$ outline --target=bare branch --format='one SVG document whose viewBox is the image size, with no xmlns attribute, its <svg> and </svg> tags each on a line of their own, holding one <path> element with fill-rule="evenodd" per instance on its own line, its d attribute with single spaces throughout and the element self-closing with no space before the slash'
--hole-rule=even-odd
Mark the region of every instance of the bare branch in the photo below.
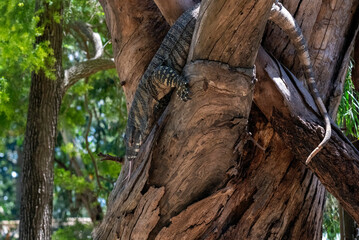
<svg viewBox="0 0 359 240">
<path fill-rule="evenodd" d="M 122 157 L 113 156 L 108 154 L 104 154 L 100 152 L 99 154 L 98 152 L 97 156 L 101 158 L 100 160 L 102 161 L 111 160 L 109 161 L 114 161 L 119 163 L 123 163 L 124 162 L 124 158 Z"/>
<path fill-rule="evenodd" d="M 96 179 L 97 183 L 99 188 L 102 189 L 102 186 L 99 179 L 99 176 L 97 164 L 95 159 L 90 148 L 89 147 L 89 143 L 88 138 L 92 122 L 92 119 L 93 115 L 91 110 L 89 107 L 88 97 L 88 93 L 86 91 L 85 98 L 85 103 L 84 103 L 86 111 L 88 112 L 89 116 L 89 120 L 86 128 L 85 135 L 85 143 L 86 149 L 89 155 L 94 166 Z M 88 81 L 88 78 L 87 77 L 85 83 L 89 82 Z"/>
<path fill-rule="evenodd" d="M 114 60 L 112 59 L 107 59 L 100 58 L 96 59 L 92 59 L 82 62 L 79 63 L 66 70 L 65 69 L 64 83 L 65 87 L 64 88 L 65 92 L 80 79 L 88 77 L 91 75 L 100 71 L 106 70 L 110 69 L 115 68 Z"/>
<path fill-rule="evenodd" d="M 70 27 L 78 33 L 82 39 L 87 40 L 89 41 L 91 46 L 92 46 L 90 53 L 91 53 L 91 58 L 97 58 L 101 57 L 104 51 L 103 46 L 100 35 L 92 30 L 92 28 L 90 24 L 79 21 L 77 21 L 70 24 Z"/>
<path fill-rule="evenodd" d="M 79 21 L 70 24 L 71 29 L 73 29 L 82 40 L 82 43 L 87 53 L 87 57 L 89 60 L 76 64 L 65 71 L 64 76 L 64 93 L 73 85 L 80 79 L 88 77 L 93 74 L 99 71 L 115 68 L 114 60 L 112 59 L 102 58 L 104 52 L 104 48 L 99 34 L 93 31 L 90 24 Z M 91 48 L 87 47 L 87 41 L 89 41 Z"/>
</svg>

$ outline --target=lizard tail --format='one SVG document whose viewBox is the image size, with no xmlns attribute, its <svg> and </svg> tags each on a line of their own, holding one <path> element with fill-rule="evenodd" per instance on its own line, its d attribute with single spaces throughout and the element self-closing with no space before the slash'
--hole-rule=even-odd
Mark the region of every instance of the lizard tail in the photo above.
<svg viewBox="0 0 359 240">
<path fill-rule="evenodd" d="M 308 157 L 304 164 L 306 164 L 308 165 L 314 156 L 324 148 L 325 144 L 327 144 L 329 140 L 332 135 L 332 126 L 331 126 L 329 114 L 327 112 L 325 108 L 323 109 L 326 111 L 324 112 L 321 111 L 323 116 L 324 116 L 325 126 L 325 134 L 323 139 L 319 145 L 314 149 Z M 321 105 L 325 106 L 324 105 L 322 99 L 320 99 Z"/>
<path fill-rule="evenodd" d="M 331 133 L 332 129 L 331 128 L 331 124 L 330 119 L 328 114 L 327 112 L 325 116 L 324 114 L 325 126 L 325 135 L 323 139 L 319 145 L 313 150 L 306 160 L 305 164 L 306 163 L 308 165 L 314 156 L 323 149 L 323 147 L 327 144 L 331 137 Z"/>
<path fill-rule="evenodd" d="M 273 4 L 270 15 L 269 20 L 273 21 L 277 25 L 288 35 L 290 40 L 296 49 L 297 55 L 304 70 L 306 81 L 312 96 L 321 114 L 325 121 L 325 130 L 326 130 L 324 138 L 318 146 L 318 147 L 314 149 L 307 159 L 305 164 L 308 164 L 311 160 L 325 145 L 329 140 L 331 136 L 331 123 L 329 115 L 323 102 L 318 91 L 315 80 L 313 68 L 310 57 L 307 44 L 305 40 L 302 32 L 299 26 L 295 20 L 292 16 L 280 3 L 277 2 Z"/>
</svg>

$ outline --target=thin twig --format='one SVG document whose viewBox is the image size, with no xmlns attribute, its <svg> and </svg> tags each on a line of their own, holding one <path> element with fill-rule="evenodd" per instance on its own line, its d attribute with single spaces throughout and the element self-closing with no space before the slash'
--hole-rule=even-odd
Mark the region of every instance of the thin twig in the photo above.
<svg viewBox="0 0 359 240">
<path fill-rule="evenodd" d="M 99 154 L 98 152 L 97 156 L 101 158 L 100 160 L 102 161 L 111 160 L 109 161 L 114 161 L 119 163 L 123 163 L 124 162 L 124 158 L 122 157 L 113 156 L 108 154 L 104 154 L 100 152 Z"/>
<path fill-rule="evenodd" d="M 95 174 L 97 183 L 100 189 L 102 189 L 102 186 L 99 179 L 98 169 L 97 166 L 96 161 L 89 147 L 88 137 L 92 121 L 92 113 L 88 105 L 88 95 L 87 91 L 84 97 L 85 97 L 85 108 L 89 115 L 89 121 L 86 129 L 85 136 L 85 141 L 86 149 L 88 153 L 89 154 L 95 169 Z M 88 78 L 86 78 L 85 82 L 87 85 L 88 81 Z"/>
</svg>

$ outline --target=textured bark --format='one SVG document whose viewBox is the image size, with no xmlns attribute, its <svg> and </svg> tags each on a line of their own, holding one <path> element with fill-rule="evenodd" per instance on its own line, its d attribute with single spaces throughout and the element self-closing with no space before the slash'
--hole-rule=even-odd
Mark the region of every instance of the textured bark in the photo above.
<svg viewBox="0 0 359 240">
<path fill-rule="evenodd" d="M 292 1 L 288 0 L 284 0 L 283 3 L 291 12 L 299 23 L 308 42 L 310 53 L 314 67 L 318 88 L 332 118 L 336 118 L 337 111 L 341 98 L 350 55 L 353 48 L 354 40 L 357 33 L 359 22 L 359 13 L 358 8 L 359 2 L 354 0 L 346 1 L 324 1 L 298 0 Z M 303 73 L 298 60 L 295 56 L 295 52 L 288 39 L 283 41 L 286 37 L 278 27 L 269 29 L 263 45 L 267 49 L 296 75 L 303 79 Z"/>
<path fill-rule="evenodd" d="M 190 80 L 192 100 L 184 104 L 174 96 L 162 118 L 144 145 L 135 164 L 133 176 L 128 182 L 122 181 L 127 174 L 125 166 L 108 201 L 108 210 L 104 220 L 95 232 L 95 239 L 321 239 L 321 230 L 325 191 L 320 179 L 329 191 L 336 194 L 350 213 L 355 215 L 357 208 L 357 165 L 356 152 L 343 136 L 336 132 L 327 148 L 313 160 L 308 169 L 302 162 L 322 138 L 323 130 L 319 125 L 322 120 L 310 95 L 290 73 L 283 70 L 277 71 L 280 65 L 263 51 L 257 56 L 257 39 L 261 34 L 270 2 L 260 1 L 203 1 L 190 55 L 190 59 L 184 73 Z M 350 52 L 358 26 L 358 1 L 330 1 L 288 0 L 283 2 L 298 20 L 309 42 L 309 47 L 315 61 L 315 68 L 320 90 L 325 94 L 327 104 L 334 115 L 343 89 L 343 81 Z M 293 49 L 279 29 L 269 25 L 264 40 L 264 46 L 301 78 L 301 71 Z M 251 68 L 257 57 L 258 79 L 254 94 L 255 101 L 248 124 L 253 140 L 245 143 L 244 126 L 249 108 L 248 100 L 251 86 L 245 76 L 240 76 L 238 67 Z M 124 3 L 122 11 L 103 0 L 102 4 L 105 8 L 107 23 L 113 26 L 113 16 L 120 18 L 127 16 L 123 11 L 136 2 Z M 127 46 L 132 51 L 121 48 L 121 58 L 115 58 L 116 67 L 137 56 L 132 46 Z M 141 44 L 150 46 L 156 39 L 148 39 L 148 33 L 144 33 L 146 37 L 141 39 Z M 114 45 L 115 55 L 124 44 L 117 41 Z M 144 72 L 137 66 L 136 76 Z M 120 70 L 130 75 L 132 69 Z M 343 160 L 338 161 L 338 154 L 343 155 Z"/>
<path fill-rule="evenodd" d="M 293 76 L 286 73 L 284 69 L 278 69 L 276 62 L 263 51 L 260 51 L 259 57 L 257 63 L 258 76 L 261 80 L 261 84 L 257 86 L 254 97 L 255 102 L 258 107 L 272 124 L 276 132 L 289 143 L 290 148 L 295 155 L 297 160 L 304 162 L 306 157 L 323 136 L 324 130 L 317 123 L 322 121 L 318 117 L 318 111 L 312 99 L 305 90 L 300 82 Z M 359 180 L 359 153 L 346 137 L 342 134 L 340 130 L 336 127 L 333 132 L 331 140 L 324 149 L 313 162 L 309 164 L 310 169 L 316 174 L 328 191 L 336 197 L 350 214 L 358 221 L 359 219 L 359 193 L 357 184 Z"/>
<path fill-rule="evenodd" d="M 353 1 L 324 1 L 283 1 L 285 5 L 295 16 L 298 22 L 302 24 L 302 28 L 305 36 L 308 40 L 309 48 L 312 57 L 318 88 L 326 100 L 329 111 L 334 119 L 339 105 L 350 55 L 359 26 L 359 1 Z M 278 71 L 277 63 L 270 64 L 265 59 L 265 53 L 258 60 L 256 64 L 266 70 L 262 74 L 258 66 L 258 75 L 260 82 L 257 86 L 254 100 L 261 110 L 272 123 L 276 131 L 280 134 L 282 138 L 288 140 L 289 146 L 295 154 L 295 158 L 302 160 L 313 150 L 323 137 L 323 129 L 317 125 L 323 121 L 320 116 L 318 120 L 318 110 L 308 93 L 301 88 L 301 84 L 297 83 L 293 76 L 288 76 L 281 84 L 279 79 L 286 71 Z M 356 185 L 358 166 L 358 158 L 357 151 L 339 131 L 334 131 L 332 141 L 309 167 L 320 179 L 327 189 L 343 204 L 344 208 L 358 219 L 358 193 L 347 187 Z M 295 75 L 302 77 L 302 70 L 292 48 L 279 29 L 271 25 L 268 29 L 263 45 L 278 59 L 293 71 Z M 269 75 L 274 79 L 271 84 L 263 78 Z M 273 70 L 277 72 L 273 76 Z M 257 63 L 262 60 L 262 64 Z"/>
<path fill-rule="evenodd" d="M 205 59 L 227 63 L 233 67 L 239 66 L 243 68 L 252 68 L 257 54 L 259 42 L 257 38 L 261 38 L 264 30 L 266 20 L 269 16 L 269 9 L 271 8 L 273 1 L 267 1 L 264 5 L 262 1 L 203 1 L 201 4 L 201 10 L 194 34 L 193 41 L 189 55 L 189 60 Z"/>
<path fill-rule="evenodd" d="M 44 24 L 44 34 L 36 39 L 36 43 L 41 43 L 48 40 L 53 51 L 56 62 L 54 66 L 47 66 L 54 70 L 56 80 L 48 78 L 42 70 L 37 73 L 32 73 L 28 112 L 24 148 L 24 156 L 22 182 L 22 189 L 20 213 L 20 224 L 19 229 L 20 235 L 20 239 L 51 239 L 52 206 L 53 194 L 53 165 L 54 153 L 57 125 L 57 118 L 62 98 L 62 81 L 63 77 L 62 64 L 62 23 L 55 22 L 53 17 L 55 13 L 62 17 L 62 4 L 56 2 L 51 6 L 45 1 L 38 1 L 38 6 L 45 9 L 41 14 L 39 25 Z"/>
</svg>

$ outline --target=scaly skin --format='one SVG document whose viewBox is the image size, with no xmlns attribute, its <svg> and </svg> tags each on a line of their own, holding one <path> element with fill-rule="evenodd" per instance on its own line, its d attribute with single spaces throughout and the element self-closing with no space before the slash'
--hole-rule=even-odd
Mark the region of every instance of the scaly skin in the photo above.
<svg viewBox="0 0 359 240">
<path fill-rule="evenodd" d="M 177 88 L 177 93 L 183 101 L 187 101 L 189 97 L 188 81 L 180 75 L 186 62 L 199 9 L 199 4 L 193 8 L 185 12 L 175 23 L 169 31 L 141 79 L 135 94 L 134 99 L 129 114 L 126 132 L 126 152 L 127 160 L 130 161 L 130 173 L 131 171 L 132 162 L 136 157 L 144 140 L 145 141 L 158 117 L 167 105 L 169 101 L 173 88 Z M 300 28 L 292 16 L 280 3 L 276 2 L 272 7 L 269 19 L 282 28 L 289 37 L 297 52 L 297 54 L 304 69 L 307 82 L 313 97 L 326 122 L 326 134 L 324 139 L 315 150 L 311 153 L 306 162 L 307 163 L 319 152 L 328 141 L 331 135 L 331 128 L 329 116 L 323 103 L 320 97 L 315 83 L 313 70 L 307 46 Z"/>
<path fill-rule="evenodd" d="M 189 100 L 189 94 L 188 83 L 186 79 L 180 75 L 186 62 L 199 9 L 199 4 L 193 8 L 185 12 L 175 23 L 171 28 L 164 39 L 160 47 L 150 63 L 141 80 L 135 93 L 134 99 L 130 111 L 126 131 L 126 154 L 127 158 L 130 162 L 135 159 L 143 142 L 145 141 L 158 117 L 167 105 L 169 101 L 172 90 L 176 87 L 178 96 L 184 101 Z"/>
</svg>

